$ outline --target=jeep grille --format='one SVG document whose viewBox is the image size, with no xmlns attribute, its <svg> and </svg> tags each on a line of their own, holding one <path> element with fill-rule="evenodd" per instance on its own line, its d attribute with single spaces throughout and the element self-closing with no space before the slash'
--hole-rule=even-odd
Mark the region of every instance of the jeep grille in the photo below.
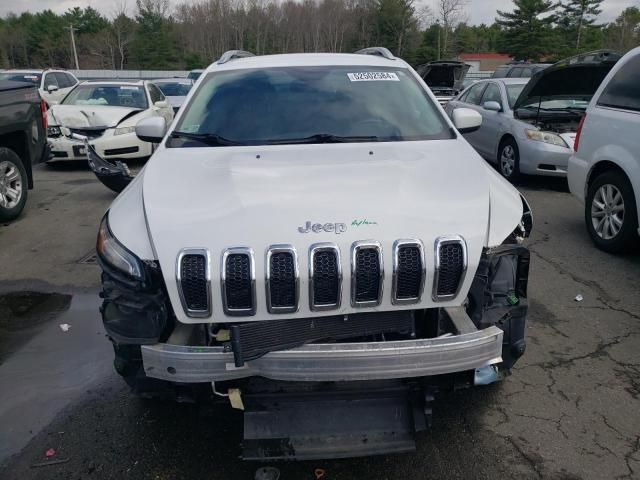
<svg viewBox="0 0 640 480">
<path fill-rule="evenodd" d="M 460 237 L 443 237 L 437 240 L 436 251 L 436 267 L 434 287 L 434 300 L 445 300 L 453 298 L 457 294 L 462 282 L 467 266 L 466 250 L 464 242 Z"/>
<path fill-rule="evenodd" d="M 406 304 L 417 303 L 420 301 L 424 285 L 426 274 L 423 245 L 419 240 L 397 240 L 394 245 L 394 261 L 393 284 L 392 302 L 395 304 Z"/>
<path fill-rule="evenodd" d="M 204 317 L 210 315 L 210 289 L 209 256 L 207 251 L 203 249 L 184 249 L 178 257 L 177 274 L 178 289 L 183 307 L 189 317 Z"/>
<path fill-rule="evenodd" d="M 222 296 L 225 313 L 228 315 L 254 315 L 256 306 L 255 295 L 255 273 L 253 253 L 249 248 L 233 248 L 227 250 L 223 253 L 221 269 L 222 292 Z"/>
</svg>

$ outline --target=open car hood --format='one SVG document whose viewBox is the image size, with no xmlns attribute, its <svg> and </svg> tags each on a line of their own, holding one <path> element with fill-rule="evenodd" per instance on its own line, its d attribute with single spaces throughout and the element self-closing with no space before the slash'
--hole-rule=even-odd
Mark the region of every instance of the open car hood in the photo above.
<svg viewBox="0 0 640 480">
<path fill-rule="evenodd" d="M 456 90 L 462 90 L 464 78 L 471 66 L 463 62 L 453 61 L 434 61 L 417 67 L 417 71 L 430 88 L 434 89 L 443 88 L 448 88 Z"/>
<path fill-rule="evenodd" d="M 610 70 L 621 57 L 619 53 L 609 50 L 600 50 L 578 55 L 560 61 L 547 68 L 536 73 L 524 88 L 514 104 L 513 108 L 514 112 L 526 105 L 536 104 L 542 100 L 565 99 L 577 99 L 589 101 L 596 91 Z"/>
</svg>

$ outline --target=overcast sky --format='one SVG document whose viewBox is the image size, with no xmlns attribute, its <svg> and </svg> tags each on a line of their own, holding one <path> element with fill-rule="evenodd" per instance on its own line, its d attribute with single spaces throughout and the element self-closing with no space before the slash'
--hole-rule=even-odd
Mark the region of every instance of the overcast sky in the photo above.
<svg viewBox="0 0 640 480">
<path fill-rule="evenodd" d="M 26 11 L 36 12 L 46 9 L 51 9 L 57 13 L 62 13 L 68 9 L 77 6 L 85 7 L 90 5 L 105 14 L 110 15 L 121 2 L 123 0 L 21 0 L 17 2 L 10 0 L 0 0 L 0 17 L 10 12 L 20 13 Z M 497 9 L 508 10 L 512 7 L 512 2 L 508 0 L 468 0 L 467 10 L 469 23 L 475 24 L 484 23 L 492 23 L 495 17 Z M 611 21 L 617 17 L 624 8 L 638 3 L 638 0 L 604 0 L 603 5 L 603 12 L 598 20 L 603 23 Z M 418 0 L 421 4 L 431 5 L 435 4 L 434 0 Z M 169 0 L 174 4 L 198 0 Z M 135 0 L 129 0 L 127 3 L 132 11 L 135 4 Z"/>
</svg>

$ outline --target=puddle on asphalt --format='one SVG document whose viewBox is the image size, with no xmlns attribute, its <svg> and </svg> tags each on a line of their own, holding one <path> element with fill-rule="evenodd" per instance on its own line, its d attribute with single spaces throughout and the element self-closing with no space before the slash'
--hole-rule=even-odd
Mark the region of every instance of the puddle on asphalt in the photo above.
<svg viewBox="0 0 640 480">
<path fill-rule="evenodd" d="M 17 350 L 44 327 L 47 323 L 69 309 L 72 299 L 71 295 L 56 293 L 26 292 L 11 292 L 0 296 L 0 365 L 11 354 Z"/>
</svg>

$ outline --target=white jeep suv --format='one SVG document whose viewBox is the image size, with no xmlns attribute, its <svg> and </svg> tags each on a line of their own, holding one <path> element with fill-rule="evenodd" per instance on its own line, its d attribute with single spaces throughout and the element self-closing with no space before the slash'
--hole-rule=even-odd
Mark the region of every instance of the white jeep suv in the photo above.
<svg viewBox="0 0 640 480">
<path fill-rule="evenodd" d="M 100 226 L 97 250 L 103 273 L 103 324 L 114 345 L 116 370 L 141 395 L 170 395 L 179 399 L 220 399 L 244 411 L 243 458 L 322 458 L 413 450 L 413 432 L 428 427 L 433 396 L 443 390 L 489 383 L 501 378 L 525 351 L 529 252 L 521 243 L 531 230 L 531 212 L 521 195 L 480 158 L 459 133 L 480 126 L 478 113 L 459 109 L 450 122 L 422 79 L 408 64 L 380 47 L 353 54 L 301 54 L 254 56 L 246 52 L 230 51 L 206 70 L 168 130 L 162 118 L 144 119 L 135 127 L 139 137 L 161 144 L 143 170 L 115 200 Z"/>
<path fill-rule="evenodd" d="M 585 220 L 588 232 L 596 246 L 608 252 L 623 252 L 639 245 L 640 221 L 638 206 L 640 202 L 640 47 L 631 51 L 618 61 L 598 89 L 581 121 L 575 142 L 575 152 L 568 163 L 568 181 L 571 192 L 585 204 Z"/>
</svg>

